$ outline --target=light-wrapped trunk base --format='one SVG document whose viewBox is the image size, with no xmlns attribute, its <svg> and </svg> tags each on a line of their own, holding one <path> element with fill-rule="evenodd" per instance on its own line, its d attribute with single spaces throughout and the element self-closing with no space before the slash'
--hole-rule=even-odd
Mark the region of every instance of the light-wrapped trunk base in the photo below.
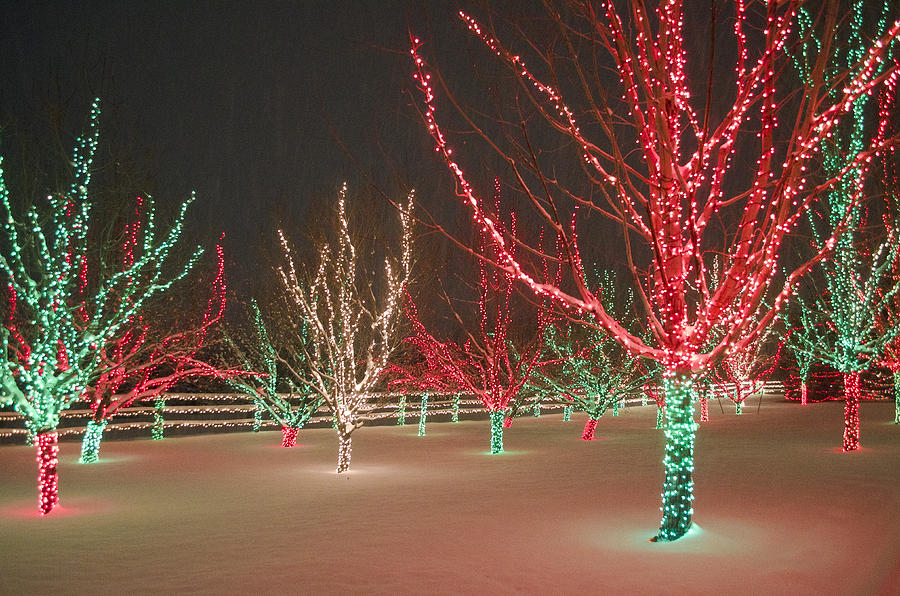
<svg viewBox="0 0 900 596">
<path fill-rule="evenodd" d="M 709 422 L 709 402 L 708 398 L 699 398 L 701 408 L 700 409 L 701 412 L 700 419 L 701 422 Z"/>
<path fill-rule="evenodd" d="M 598 422 L 598 418 L 591 417 L 586 421 L 581 438 L 581 439 L 587 441 L 593 441 L 595 438 L 595 430 Z"/>
<path fill-rule="evenodd" d="M 459 423 L 459 417 L 460 395 L 455 393 L 453 400 L 451 415 L 451 421 L 455 423 Z"/>
<path fill-rule="evenodd" d="M 57 471 L 58 461 L 58 433 L 54 431 L 37 434 L 35 444 L 37 452 L 39 504 L 40 515 L 47 515 L 59 504 L 58 487 L 58 475 Z"/>
<path fill-rule="evenodd" d="M 417 435 L 420 436 L 426 436 L 426 423 L 428 404 L 428 394 L 424 393 L 421 398 L 418 430 Z"/>
<path fill-rule="evenodd" d="M 398 410 L 397 424 L 404 427 L 406 419 L 406 395 L 401 395 L 399 403 Z"/>
<path fill-rule="evenodd" d="M 107 420 L 98 421 L 90 420 L 87 424 L 85 433 L 82 442 L 79 463 L 85 464 L 96 463 L 99 459 L 99 451 L 103 433 L 108 422 Z"/>
<path fill-rule="evenodd" d="M 351 452 L 351 437 L 349 433 L 347 434 L 339 433 L 338 437 L 339 439 L 339 447 L 338 458 L 337 473 L 342 473 L 348 471 L 350 468 Z"/>
<path fill-rule="evenodd" d="M 564 406 L 563 415 L 563 421 L 570 421 L 573 410 L 573 406 Z"/>
<path fill-rule="evenodd" d="M 164 437 L 164 419 L 163 415 L 165 404 L 165 400 L 154 400 L 154 410 L 153 414 L 154 422 L 151 431 L 151 436 L 153 440 L 162 440 Z"/>
<path fill-rule="evenodd" d="M 845 400 L 843 446 L 842 450 L 846 452 L 859 449 L 860 444 L 860 429 L 859 410 L 860 398 L 859 373 L 855 372 L 843 374 Z"/>
<path fill-rule="evenodd" d="M 801 400 L 801 405 L 808 405 L 808 389 L 805 381 L 800 384 Z"/>
<path fill-rule="evenodd" d="M 491 454 L 503 453 L 503 430 L 505 426 L 505 420 L 507 419 L 503 411 L 490 411 L 491 428 L 490 449 Z"/>
<path fill-rule="evenodd" d="M 282 437 L 282 441 L 281 446 L 285 448 L 292 448 L 296 446 L 296 440 L 298 435 L 299 429 L 290 427 L 285 425 L 281 427 Z"/>
<path fill-rule="evenodd" d="M 667 422 L 665 432 L 666 440 L 664 461 L 665 478 L 662 496 L 662 509 L 663 515 L 659 532 L 652 541 L 673 541 L 683 536 L 690 529 L 692 522 L 694 447 L 695 436 L 698 425 L 694 420 L 694 410 L 692 398 L 692 381 L 691 377 L 677 376 L 664 379 L 665 399 Z"/>
</svg>

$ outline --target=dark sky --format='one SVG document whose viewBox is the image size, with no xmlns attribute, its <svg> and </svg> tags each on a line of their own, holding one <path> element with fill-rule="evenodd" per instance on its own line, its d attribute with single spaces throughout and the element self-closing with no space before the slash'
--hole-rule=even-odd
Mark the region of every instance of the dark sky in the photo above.
<svg viewBox="0 0 900 596">
<path fill-rule="evenodd" d="M 128 192 L 153 194 L 158 202 L 183 200 L 194 189 L 199 194 L 193 216 L 212 230 L 223 229 L 235 251 L 273 230 L 273 214 L 286 212 L 301 220 L 309 202 L 333 196 L 342 179 L 360 185 L 365 175 L 375 177 L 386 191 L 400 193 L 409 185 L 433 178 L 420 156 L 430 143 L 409 105 L 410 61 L 406 56 L 408 23 L 424 29 L 426 20 L 452 23 L 450 2 L 410 3 L 381 0 L 114 2 L 1 2 L 0 40 L 0 146 L 8 170 L 15 163 L 19 142 L 27 139 L 50 156 L 57 149 L 44 124 L 59 106 L 65 112 L 58 151 L 70 149 L 74 136 L 82 131 L 92 96 L 102 97 L 102 141 L 113 159 L 128 163 L 141 187 Z M 336 136 L 352 150 L 356 163 L 346 156 Z"/>
</svg>

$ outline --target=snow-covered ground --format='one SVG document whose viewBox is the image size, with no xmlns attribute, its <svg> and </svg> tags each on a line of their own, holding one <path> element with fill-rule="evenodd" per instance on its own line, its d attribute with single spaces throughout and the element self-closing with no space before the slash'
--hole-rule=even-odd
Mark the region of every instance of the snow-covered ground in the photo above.
<svg viewBox="0 0 900 596">
<path fill-rule="evenodd" d="M 78 465 L 78 442 L 62 443 L 60 471 L 61 506 L 46 519 L 37 517 L 33 449 L 22 446 L 0 446 L 0 594 L 221 594 L 225 593 L 372 594 L 576 594 L 900 594 L 900 426 L 891 424 L 892 403 L 862 403 L 862 451 L 840 453 L 843 403 L 833 402 L 802 406 L 770 396 L 757 414 L 755 397 L 740 417 L 714 403 L 697 436 L 695 531 L 675 544 L 647 543 L 657 529 L 663 436 L 655 427 L 655 407 L 631 408 L 620 417 L 603 416 L 594 442 L 580 441 L 583 414 L 566 423 L 560 415 L 519 418 L 505 434 L 505 454 L 488 455 L 488 420 L 454 424 L 429 421 L 427 437 L 416 437 L 417 424 L 364 428 L 355 433 L 351 474 L 335 475 L 337 439 L 332 429 L 302 430 L 297 449 L 281 449 L 279 432 L 229 434 L 103 443 L 99 465 Z"/>
</svg>

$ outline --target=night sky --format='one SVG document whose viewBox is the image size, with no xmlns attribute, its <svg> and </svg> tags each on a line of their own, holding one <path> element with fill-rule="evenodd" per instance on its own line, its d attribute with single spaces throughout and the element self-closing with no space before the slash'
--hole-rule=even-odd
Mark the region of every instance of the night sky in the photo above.
<svg viewBox="0 0 900 596">
<path fill-rule="evenodd" d="M 401 196 L 409 186 L 426 187 L 426 195 L 449 180 L 429 158 L 430 142 L 409 103 L 408 25 L 424 33 L 454 27 L 452 36 L 466 36 L 452 17 L 453 5 L 444 2 L 338 1 L 296 2 L 3 2 L 0 30 L 0 144 L 9 183 L 15 188 L 21 147 L 27 146 L 47 160 L 60 160 L 84 125 L 92 97 L 102 98 L 101 150 L 96 163 L 117 162 L 132 186 L 126 192 L 152 194 L 158 203 L 180 202 L 194 189 L 199 196 L 191 217 L 213 236 L 226 231 L 228 249 L 245 262 L 256 258 L 251 246 L 264 234 L 273 235 L 276 219 L 302 223 L 310 205 L 331 200 L 343 179 L 357 188 L 372 180 L 386 193 Z"/>
</svg>

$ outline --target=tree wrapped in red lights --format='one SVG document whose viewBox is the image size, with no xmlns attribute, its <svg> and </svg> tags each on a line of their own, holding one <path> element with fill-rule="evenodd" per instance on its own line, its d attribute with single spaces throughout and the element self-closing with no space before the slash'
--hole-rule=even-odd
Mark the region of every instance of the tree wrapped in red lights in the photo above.
<svg viewBox="0 0 900 596">
<path fill-rule="evenodd" d="M 771 348 L 769 341 L 772 337 L 771 328 L 754 343 L 746 346 L 741 350 L 730 353 L 715 367 L 715 372 L 721 386 L 730 385 L 731 389 L 723 392 L 735 403 L 737 415 L 742 413 L 743 404 L 747 398 L 762 391 L 766 383 L 776 369 L 783 344 L 781 341 L 776 348 L 774 354 L 766 354 Z"/>
<path fill-rule="evenodd" d="M 435 91 L 417 39 L 412 39 L 416 81 L 424 97 L 423 116 L 438 152 L 454 176 L 459 197 L 502 249 L 500 265 L 539 295 L 588 313 L 631 353 L 659 362 L 663 368 L 667 418 L 662 523 L 655 540 L 672 541 L 684 535 L 692 525 L 694 420 L 693 387 L 697 378 L 731 351 L 753 344 L 781 308 L 799 279 L 822 255 L 793 267 L 769 308 L 758 319 L 754 316 L 778 271 L 777 260 L 785 239 L 809 204 L 895 139 L 873 141 L 848 158 L 847 167 L 812 184 L 805 172 L 818 166 L 820 146 L 847 116 L 854 102 L 879 86 L 887 75 L 879 75 L 887 47 L 900 30 L 900 21 L 867 48 L 859 65 L 841 79 L 836 98 L 823 72 L 834 50 L 832 37 L 824 39 L 810 75 L 798 87 L 785 78 L 788 45 L 800 0 L 768 0 L 754 13 L 743 0 L 736 0 L 725 9 L 694 11 L 710 18 L 710 50 L 718 53 L 718 30 L 725 25 L 733 35 L 735 53 L 733 73 L 716 73 L 721 56 L 692 58 L 685 47 L 683 33 L 686 11 L 681 0 L 663 0 L 651 15 L 642 0 L 632 0 L 623 7 L 614 3 L 567 2 L 564 6 L 546 5 L 555 44 L 545 52 L 527 39 L 522 46 L 536 57 L 540 72 L 466 13 L 459 18 L 508 69 L 511 84 L 518 86 L 514 111 L 485 123 L 472 111 L 460 110 L 467 125 L 505 165 L 520 192 L 563 241 L 569 274 L 564 285 L 538 281 L 527 250 L 513 254 L 509 247 L 523 243 L 501 230 L 484 211 L 481 197 L 451 147 L 451 138 L 438 120 Z M 636 276 L 638 299 L 646 312 L 652 341 L 644 341 L 611 316 L 586 284 L 579 237 L 566 225 L 576 207 L 614 224 L 593 234 L 606 233 L 618 226 L 626 263 Z M 569 156 L 583 167 L 577 172 L 561 167 L 558 142 L 548 151 L 535 150 L 533 141 L 556 133 L 575 150 Z M 722 280 L 713 287 L 706 272 L 715 253 L 723 260 Z M 830 2 L 822 13 L 826 28 L 834 29 L 838 19 L 838 2 Z M 608 93 L 610 71 L 619 75 L 622 95 Z M 710 345 L 712 329 L 726 332 Z M 688 72 L 707 73 L 693 82 Z M 589 218 L 581 217 L 582 233 Z"/>
<path fill-rule="evenodd" d="M 159 234 L 151 203 L 142 236 L 142 250 L 132 264 L 112 273 L 103 270 L 107 247 L 88 233 L 96 223 L 89 195 L 93 158 L 98 142 L 99 104 L 92 105 L 88 134 L 77 140 L 72 162 L 75 176 L 69 189 L 36 202 L 19 215 L 12 207 L 4 177 L 0 169 L 0 220 L 6 237 L 0 249 L 0 271 L 6 279 L 5 324 L 0 333 L 5 357 L 0 375 L 0 402 L 11 403 L 34 432 L 39 470 L 39 512 L 47 514 L 59 503 L 57 491 L 57 431 L 61 412 L 71 406 L 107 369 L 103 348 L 114 344 L 152 298 L 163 293 L 188 273 L 202 252 L 198 247 L 183 263 L 174 264 L 171 253 L 182 234 L 185 211 L 193 199 L 183 203 L 171 229 Z"/>
<path fill-rule="evenodd" d="M 148 303 L 122 327 L 119 333 L 98 350 L 100 375 L 85 391 L 92 413 L 82 441 L 80 463 L 93 463 L 98 461 L 103 432 L 107 425 L 120 410 L 140 401 L 157 399 L 177 384 L 188 379 L 203 377 L 226 379 L 246 373 L 238 369 L 217 367 L 207 362 L 198 354 L 207 342 L 211 331 L 220 321 L 225 308 L 226 292 L 223 249 L 220 244 L 216 248 L 217 262 L 216 275 L 211 284 L 211 293 L 204 312 L 193 321 L 172 321 L 169 326 L 162 322 L 172 317 L 163 312 L 165 305 Z M 142 250 L 141 235 L 145 232 L 140 218 L 143 201 L 138 198 L 136 213 L 137 219 L 126 226 L 126 233 L 123 245 L 123 267 L 131 267 Z M 86 313 L 79 309 L 79 317 L 84 320 Z M 128 302 L 119 306 L 127 309 Z"/>
<path fill-rule="evenodd" d="M 419 320 L 417 309 L 411 300 L 407 305 L 407 316 L 412 323 L 415 334 L 406 340 L 422 355 L 427 366 L 429 378 L 437 379 L 479 399 L 490 416 L 491 426 L 490 453 L 495 454 L 503 452 L 503 431 L 510 403 L 525 389 L 543 351 L 542 336 L 550 318 L 549 310 L 545 307 L 538 308 L 537 323 L 529 332 L 516 333 L 512 328 L 513 318 L 512 304 L 515 281 L 514 275 L 490 265 L 498 255 L 496 246 L 487 232 L 480 234 L 481 240 L 479 247 L 478 328 L 469 318 L 457 312 L 448 297 L 447 305 L 466 337 L 465 342 L 441 341 L 433 336 Z M 499 213 L 499 200 L 497 200 L 495 213 Z M 500 225 L 499 217 L 495 216 L 496 225 Z M 514 216 L 510 228 L 515 229 Z"/>
<path fill-rule="evenodd" d="M 365 423 L 364 414 L 391 356 L 401 342 L 402 300 L 410 280 L 411 267 L 413 191 L 409 193 L 406 203 L 398 210 L 401 227 L 400 253 L 397 259 L 385 258 L 382 291 L 376 296 L 373 272 L 366 269 L 360 261 L 351 233 L 345 205 L 347 188 L 345 183 L 339 192 L 337 204 L 337 238 L 320 246 L 316 271 L 307 277 L 297 271 L 291 248 L 283 233 L 278 230 L 286 262 L 278 270 L 288 301 L 296 305 L 298 318 L 305 324 L 309 334 L 309 342 L 296 347 L 305 351 L 306 369 L 291 372 L 297 385 L 322 399 L 334 418 L 339 441 L 337 473 L 344 473 L 350 469 L 351 434 Z"/>
<path fill-rule="evenodd" d="M 250 334 L 229 334 L 225 340 L 230 350 L 229 360 L 235 360 L 241 368 L 259 372 L 255 374 L 228 377 L 225 381 L 229 386 L 252 397 L 258 411 L 266 411 L 281 425 L 282 447 L 295 447 L 298 433 L 323 404 L 322 396 L 311 391 L 305 386 L 298 387 L 290 378 L 297 377 L 302 382 L 309 374 L 307 362 L 309 335 L 308 329 L 303 321 L 291 321 L 289 317 L 281 316 L 279 328 L 273 335 L 272 324 L 267 324 L 256 301 L 252 300 L 250 306 L 253 330 Z M 282 316 L 287 309 L 281 304 Z"/>
</svg>

